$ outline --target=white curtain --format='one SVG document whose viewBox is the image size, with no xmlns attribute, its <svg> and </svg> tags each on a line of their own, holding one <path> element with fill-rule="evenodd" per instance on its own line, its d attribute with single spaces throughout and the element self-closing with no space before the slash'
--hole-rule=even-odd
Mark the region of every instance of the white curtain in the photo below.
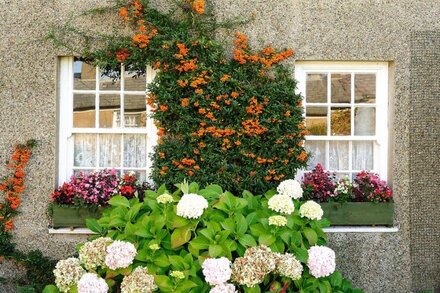
<svg viewBox="0 0 440 293">
<path fill-rule="evenodd" d="M 353 144 L 353 169 L 356 170 L 372 170 L 374 166 L 373 165 L 373 156 L 374 158 L 373 149 L 374 149 L 372 141 L 354 141 Z"/>
<path fill-rule="evenodd" d="M 347 141 L 330 141 L 329 144 L 329 169 L 332 170 L 348 170 L 349 164 L 349 142 Z"/>
<path fill-rule="evenodd" d="M 92 134 L 74 134 L 74 167 L 96 167 L 96 135 Z"/>
</svg>

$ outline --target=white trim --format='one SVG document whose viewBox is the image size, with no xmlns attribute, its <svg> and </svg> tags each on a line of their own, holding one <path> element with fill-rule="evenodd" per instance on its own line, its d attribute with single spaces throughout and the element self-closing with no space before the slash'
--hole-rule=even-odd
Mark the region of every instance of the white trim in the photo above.
<svg viewBox="0 0 440 293">
<path fill-rule="evenodd" d="M 376 227 L 361 226 L 357 227 L 349 226 L 337 226 L 333 227 L 323 228 L 324 232 L 329 233 L 394 233 L 399 232 L 399 228 L 397 227 L 384 227 L 380 226 Z"/>
<path fill-rule="evenodd" d="M 304 109 L 311 105 L 325 107 L 327 108 L 327 134 L 330 134 L 331 127 L 330 123 L 331 119 L 331 107 L 345 106 L 348 107 L 374 107 L 376 110 L 376 119 L 375 124 L 376 134 L 373 136 L 354 136 L 354 112 L 351 110 L 351 136 L 310 135 L 305 137 L 305 141 L 326 141 L 325 167 L 329 167 L 329 141 L 349 141 L 349 168 L 346 172 L 353 172 L 352 158 L 352 141 L 374 141 L 373 156 L 373 171 L 377 172 L 386 181 L 388 177 L 388 118 L 388 62 L 382 62 L 319 61 L 318 61 L 295 61 L 295 77 L 298 82 L 297 89 L 297 93 L 306 95 L 306 79 L 307 73 L 327 73 L 327 101 L 324 103 L 304 103 Z M 354 77 L 356 73 L 372 73 L 376 74 L 376 99 L 375 103 L 368 104 L 364 103 L 354 103 Z M 331 103 L 331 73 L 351 73 L 351 103 Z M 298 174 L 298 178 L 303 174 Z"/>
<path fill-rule="evenodd" d="M 146 128 L 135 127 L 124 128 L 125 119 L 124 115 L 125 105 L 124 101 L 126 95 L 146 96 L 147 85 L 152 82 L 155 76 L 155 71 L 150 67 L 147 68 L 147 73 L 145 83 L 145 91 L 125 91 L 125 69 L 123 65 L 121 67 L 121 81 L 119 90 L 110 90 L 106 91 L 100 89 L 100 70 L 96 67 L 95 80 L 95 90 L 74 90 L 74 57 L 59 57 L 59 64 L 60 68 L 59 73 L 59 139 L 58 154 L 59 158 L 58 163 L 58 183 L 59 185 L 68 180 L 75 170 L 101 170 L 99 161 L 100 141 L 99 136 L 102 134 L 121 134 L 121 165 L 112 167 L 125 171 L 129 170 L 144 171 L 148 177 L 151 173 L 151 161 L 149 157 L 157 140 L 157 131 L 151 118 L 151 111 L 145 102 L 145 110 L 147 114 Z M 146 166 L 141 168 L 135 168 L 123 167 L 123 154 L 124 134 L 136 134 L 145 135 L 147 142 L 147 151 Z M 73 98 L 74 94 L 90 94 L 95 95 L 95 128 L 73 128 Z M 74 138 L 73 134 L 92 134 L 96 135 L 96 166 L 90 168 L 74 167 Z M 119 110 L 120 120 L 120 127 L 108 128 L 100 128 L 99 108 L 100 96 L 110 95 L 108 94 L 118 95 L 120 98 L 120 106 Z"/>
<path fill-rule="evenodd" d="M 324 228 L 323 231 L 327 233 L 394 233 L 399 232 L 399 227 L 384 227 L 380 226 L 376 227 L 372 227 L 362 226 L 358 227 L 346 226 L 348 227 L 342 226 Z M 82 235 L 90 235 L 97 234 L 86 228 L 73 228 L 75 229 L 67 228 L 60 228 L 56 229 L 52 228 L 49 228 L 49 234 L 59 234 Z"/>
</svg>

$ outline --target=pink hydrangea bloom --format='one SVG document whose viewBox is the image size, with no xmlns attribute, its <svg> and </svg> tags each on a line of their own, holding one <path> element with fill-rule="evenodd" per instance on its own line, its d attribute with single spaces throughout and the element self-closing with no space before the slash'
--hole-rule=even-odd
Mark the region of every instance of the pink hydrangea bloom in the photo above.
<svg viewBox="0 0 440 293">
<path fill-rule="evenodd" d="M 308 256 L 307 266 L 309 267 L 310 273 L 313 277 L 319 278 L 328 276 L 334 272 L 336 264 L 335 261 L 335 252 L 331 249 L 327 247 L 321 246 L 313 246 L 308 249 L 309 258 Z"/>
<path fill-rule="evenodd" d="M 137 253 L 135 246 L 131 243 L 117 240 L 110 244 L 107 248 L 107 254 L 105 258 L 105 263 L 110 269 L 115 270 L 121 268 L 125 268 L 132 264 L 133 260 Z"/>
<path fill-rule="evenodd" d="M 210 285 L 214 286 L 223 284 L 227 282 L 231 277 L 232 271 L 231 267 L 231 263 L 225 256 L 220 258 L 210 258 L 205 260 L 202 265 L 203 273 L 205 279 Z"/>
<path fill-rule="evenodd" d="M 100 278 L 98 275 L 91 273 L 85 273 L 78 282 L 78 293 L 107 293 L 109 289 L 109 288 L 107 284 L 104 279 Z"/>
</svg>

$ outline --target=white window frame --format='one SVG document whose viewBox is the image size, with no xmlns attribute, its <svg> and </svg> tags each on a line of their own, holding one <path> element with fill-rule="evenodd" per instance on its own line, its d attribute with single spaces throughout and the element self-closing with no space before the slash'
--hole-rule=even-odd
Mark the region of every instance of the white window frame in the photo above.
<svg viewBox="0 0 440 293">
<path fill-rule="evenodd" d="M 106 94 L 119 94 L 121 98 L 121 108 L 120 113 L 121 127 L 115 128 L 99 128 L 99 111 L 96 112 L 95 119 L 95 124 L 96 128 L 73 128 L 73 98 L 74 94 L 95 94 L 95 107 L 99 110 L 99 93 L 104 91 L 99 91 L 100 75 L 98 67 L 96 71 L 96 85 L 95 90 L 74 90 L 74 57 L 70 56 L 65 57 L 60 57 L 58 61 L 59 70 L 58 93 L 58 130 L 58 183 L 61 184 L 69 179 L 74 174 L 74 149 L 73 134 L 145 134 L 147 138 L 147 149 L 146 168 L 127 168 L 133 170 L 146 171 L 146 175 L 147 181 L 151 174 L 152 164 L 150 157 L 157 142 L 157 130 L 151 117 L 151 108 L 146 104 L 146 113 L 147 115 L 146 128 L 123 128 L 124 119 L 124 95 L 148 95 L 147 85 L 153 81 L 156 73 L 150 66 L 146 71 L 146 86 L 145 91 L 124 91 L 124 78 L 120 79 L 121 86 L 119 90 L 105 90 Z M 96 156 L 99 161 L 99 139 L 97 139 Z M 121 76 L 124 76 L 124 65 L 121 68 Z M 121 147 L 121 156 L 123 156 L 123 152 Z M 100 170 L 105 168 L 96 168 Z"/>
<path fill-rule="evenodd" d="M 359 73 L 376 73 L 376 103 L 374 104 L 376 108 L 376 132 L 374 136 L 354 136 L 353 128 L 350 136 L 332 136 L 328 135 L 324 136 L 310 135 L 304 136 L 307 144 L 307 140 L 324 141 L 349 141 L 349 170 L 352 170 L 352 141 L 375 141 L 373 164 L 374 164 L 373 172 L 377 172 L 386 181 L 388 177 L 388 151 L 389 119 L 388 104 L 389 100 L 388 83 L 388 62 L 350 62 L 346 61 L 342 62 L 324 61 L 295 61 L 295 77 L 298 82 L 297 89 L 297 93 L 306 96 L 306 77 L 308 73 L 328 73 L 327 103 L 313 103 L 313 106 L 326 106 L 329 108 L 336 103 L 331 103 L 331 73 L 352 73 L 351 78 L 351 103 L 354 101 L 354 74 Z M 326 143 L 326 159 L 328 162 L 328 151 L 329 153 L 328 143 Z M 351 111 L 351 121 L 354 121 L 354 111 Z M 372 104 L 355 104 L 361 106 L 372 106 Z M 328 110 L 328 115 L 327 119 L 330 119 L 330 110 Z M 304 100 L 303 105 L 306 109 L 307 105 Z M 326 126 L 330 127 L 329 120 Z M 347 104 L 345 106 L 351 106 L 351 104 Z M 337 105 L 344 106 L 342 103 Z M 330 170 L 334 172 L 339 170 Z M 299 175 L 303 175 L 304 171 Z"/>
</svg>

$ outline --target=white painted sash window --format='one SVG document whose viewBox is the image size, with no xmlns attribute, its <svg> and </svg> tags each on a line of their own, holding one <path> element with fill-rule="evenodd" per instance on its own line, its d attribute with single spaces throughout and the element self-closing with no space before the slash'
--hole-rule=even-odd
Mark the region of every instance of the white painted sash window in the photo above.
<svg viewBox="0 0 440 293">
<path fill-rule="evenodd" d="M 298 91 L 304 96 L 304 102 L 306 127 L 310 134 L 306 136 L 305 148 L 313 154 L 309 161 L 308 171 L 312 169 L 317 163 L 321 163 L 325 169 L 336 172 L 338 176 L 350 176 L 362 170 L 369 170 L 379 173 L 382 179 L 387 179 L 388 127 L 388 64 L 384 62 L 318 62 L 298 61 L 295 65 L 295 76 L 298 81 Z"/>
<path fill-rule="evenodd" d="M 149 117 L 149 108 L 146 104 L 146 85 L 154 79 L 154 73 L 153 69 L 148 69 L 145 76 L 137 76 L 133 73 L 125 71 L 124 65 L 121 69 L 121 79 L 115 80 L 111 77 L 102 74 L 99 69 L 71 57 L 60 57 L 59 62 L 59 158 L 58 180 L 60 184 L 69 179 L 71 175 L 81 171 L 89 171 L 116 168 L 121 174 L 134 170 L 143 181 L 148 178 L 151 167 L 149 156 L 157 139 L 154 123 Z"/>
</svg>

